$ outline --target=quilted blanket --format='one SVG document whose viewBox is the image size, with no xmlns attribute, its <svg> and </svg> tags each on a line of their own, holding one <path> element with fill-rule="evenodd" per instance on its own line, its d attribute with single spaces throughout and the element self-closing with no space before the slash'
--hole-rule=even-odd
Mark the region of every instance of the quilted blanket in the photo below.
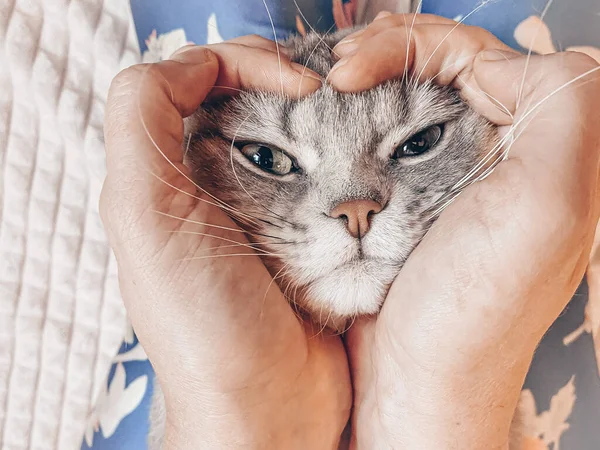
<svg viewBox="0 0 600 450">
<path fill-rule="evenodd" d="M 53 449 L 67 450 L 80 448 L 87 417 L 100 388 L 105 382 L 111 360 L 119 348 L 125 329 L 125 314 L 119 297 L 115 266 L 98 216 L 97 203 L 105 170 L 102 132 L 105 98 L 112 77 L 122 68 L 139 61 L 139 49 L 130 17 L 129 2 L 118 0 L 3 0 L 0 7 L 0 450 Z"/>
</svg>

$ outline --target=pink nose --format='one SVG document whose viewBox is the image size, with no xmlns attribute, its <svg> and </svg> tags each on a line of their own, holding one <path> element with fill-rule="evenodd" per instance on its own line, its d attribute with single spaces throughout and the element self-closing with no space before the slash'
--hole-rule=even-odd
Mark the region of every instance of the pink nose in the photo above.
<svg viewBox="0 0 600 450">
<path fill-rule="evenodd" d="M 359 200 L 354 200 L 341 203 L 331 210 L 329 216 L 333 218 L 340 218 L 345 220 L 347 230 L 349 234 L 355 238 L 363 238 L 369 230 L 370 226 L 370 222 L 373 215 L 378 213 L 382 210 L 382 206 L 378 202 L 367 199 L 361 199 Z"/>
</svg>

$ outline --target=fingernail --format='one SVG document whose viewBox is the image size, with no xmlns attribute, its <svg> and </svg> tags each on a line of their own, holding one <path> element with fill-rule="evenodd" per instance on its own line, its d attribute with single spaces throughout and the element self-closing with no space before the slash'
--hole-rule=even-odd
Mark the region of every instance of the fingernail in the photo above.
<svg viewBox="0 0 600 450">
<path fill-rule="evenodd" d="M 319 81 L 319 83 L 322 83 L 322 77 L 321 77 L 316 73 L 310 69 L 300 64 L 292 62 L 291 67 L 297 72 L 304 77 L 306 77 Z"/>
<path fill-rule="evenodd" d="M 388 11 L 380 11 L 376 16 L 373 21 L 377 21 L 378 20 L 389 16 L 393 14 L 392 13 Z"/>
<path fill-rule="evenodd" d="M 351 40 L 343 43 L 344 44 L 339 44 L 333 48 L 333 52 L 339 57 L 344 57 L 355 53 L 359 47 L 359 43 L 352 42 L 355 40 Z"/>
<path fill-rule="evenodd" d="M 363 29 L 346 36 L 345 38 L 338 42 L 334 48 L 338 46 L 347 44 L 354 41 L 359 37 L 365 32 L 365 29 Z"/>
<path fill-rule="evenodd" d="M 182 62 L 188 64 L 201 64 L 205 63 L 214 59 L 214 55 L 213 52 L 206 48 L 200 46 L 190 45 L 186 45 L 173 53 L 169 59 L 172 60 Z"/>
<path fill-rule="evenodd" d="M 350 60 L 352 56 L 355 53 L 351 53 L 351 54 L 345 56 L 334 65 L 331 69 L 327 76 L 327 79 L 329 79 L 333 73 L 337 71 L 342 67 L 346 65 Z"/>
<path fill-rule="evenodd" d="M 502 50 L 486 50 L 478 54 L 478 58 L 483 61 L 491 62 L 505 60 L 510 60 L 520 56 L 519 53 Z"/>
</svg>

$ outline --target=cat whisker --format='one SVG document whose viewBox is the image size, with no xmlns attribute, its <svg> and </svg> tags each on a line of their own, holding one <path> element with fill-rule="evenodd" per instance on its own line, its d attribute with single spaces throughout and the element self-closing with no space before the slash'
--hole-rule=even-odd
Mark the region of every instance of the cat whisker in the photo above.
<svg viewBox="0 0 600 450">
<path fill-rule="evenodd" d="M 303 323 L 304 319 L 303 310 L 298 303 L 298 290 L 301 286 L 297 283 L 296 282 L 294 288 L 293 299 L 294 309 L 298 318 L 299 321 Z"/>
<path fill-rule="evenodd" d="M 469 179 L 467 179 L 458 187 L 454 187 L 441 197 L 437 204 L 443 203 L 432 212 L 428 218 L 429 221 L 440 215 L 442 211 L 448 207 L 463 191 L 465 188 L 474 183 L 484 179 L 492 173 L 499 163 L 506 159 L 506 158 L 514 140 L 513 140 L 506 149 L 499 153 L 495 152 L 492 156 L 497 157 L 491 164 L 480 173 L 475 172 L 475 176 Z M 492 152 L 487 155 L 490 156 Z"/>
<path fill-rule="evenodd" d="M 285 240 L 281 240 L 276 242 L 260 243 L 254 243 L 253 241 L 253 245 L 273 246 L 276 245 L 284 246 L 291 245 L 298 245 L 298 242 L 294 241 Z"/>
<path fill-rule="evenodd" d="M 543 21 L 549 9 L 553 2 L 553 0 L 548 0 L 540 16 L 540 21 L 532 38 L 531 39 L 527 54 L 525 66 L 520 86 L 517 94 L 516 109 L 519 108 L 523 93 L 527 73 L 532 53 L 533 46 L 542 27 Z"/>
<path fill-rule="evenodd" d="M 209 227 L 214 228 L 240 233 L 244 233 L 244 231 L 238 228 L 228 227 L 197 221 L 190 219 L 180 217 L 156 210 L 151 211 L 155 213 L 167 217 L 179 220 L 184 222 L 196 224 Z"/>
<path fill-rule="evenodd" d="M 292 283 L 291 278 L 289 278 L 283 291 L 284 298 L 286 298 L 291 304 L 291 300 L 288 295 L 288 291 L 289 291 L 292 285 Z M 287 277 L 289 273 L 289 269 L 286 269 L 285 273 L 284 271 L 284 277 Z"/>
<path fill-rule="evenodd" d="M 408 74 L 408 64 L 410 48 L 410 44 L 415 23 L 416 19 L 417 13 L 421 9 L 423 0 L 419 0 L 416 8 L 413 14 L 413 18 L 411 24 L 407 38 L 406 53 L 405 65 L 402 77 L 403 82 Z M 405 15 L 404 20 L 405 22 Z"/>
<path fill-rule="evenodd" d="M 578 81 L 596 72 L 600 71 L 600 65 L 589 70 L 556 88 L 539 101 L 532 107 L 527 110 L 523 116 L 521 116 L 517 122 L 511 126 L 511 129 L 518 127 L 539 108 L 547 101 L 555 95 L 572 85 Z M 593 81 L 591 79 L 585 83 Z"/>
<path fill-rule="evenodd" d="M 283 240 L 283 238 L 276 236 L 271 235 L 257 231 L 248 230 L 247 233 L 253 236 L 258 236 L 270 238 L 279 240 Z"/>
<path fill-rule="evenodd" d="M 357 308 L 355 308 L 355 313 L 351 316 L 351 320 L 349 324 L 347 322 L 347 324 L 341 331 L 337 332 L 336 331 L 336 335 L 340 336 L 344 335 L 347 331 L 349 331 L 354 324 L 358 316 Z"/>
<path fill-rule="evenodd" d="M 326 305 L 321 305 L 319 316 L 319 320 L 320 328 L 318 332 L 310 338 L 316 338 L 323 334 L 325 330 L 330 322 L 333 311 L 330 307 L 327 317 L 324 322 L 322 319 L 323 310 L 325 306 Z"/>
<path fill-rule="evenodd" d="M 428 217 L 427 220 L 431 220 L 439 216 L 445 208 L 451 204 L 458 196 L 461 192 L 457 192 L 448 200 L 444 202 L 441 206 L 437 207 Z"/>
<path fill-rule="evenodd" d="M 415 80 L 417 83 L 421 78 L 426 68 L 431 61 L 433 57 L 441 47 L 448 37 L 467 19 L 485 6 L 494 0 L 483 0 L 481 4 L 475 8 L 458 21 L 454 27 L 449 31 L 435 48 L 426 61 L 424 65 Z"/>
<path fill-rule="evenodd" d="M 287 264 L 282 268 L 286 270 L 281 275 L 277 275 L 273 278 L 281 278 L 285 284 L 285 287 L 282 291 L 283 296 L 288 302 L 291 308 L 294 315 L 299 323 L 303 323 L 304 319 L 300 311 L 297 301 L 297 292 L 299 285 L 293 282 L 293 278 L 289 276 L 290 272 L 291 265 Z M 294 291 L 293 295 L 289 295 L 291 289 L 295 290 Z"/>
<path fill-rule="evenodd" d="M 433 210 L 427 220 L 430 220 L 438 216 L 449 204 L 453 202 L 458 195 L 469 185 L 484 178 L 479 172 L 491 158 L 495 157 L 496 158 L 483 172 L 486 176 L 491 173 L 498 163 L 502 161 L 502 152 L 499 157 L 496 149 L 502 146 L 502 141 L 500 141 L 470 172 L 438 199 L 435 205 L 429 210 L 434 209 Z"/>
<path fill-rule="evenodd" d="M 236 244 L 224 245 L 209 247 L 207 248 L 203 248 L 202 251 L 211 251 L 223 249 L 227 248 L 244 247 L 249 248 L 255 250 L 259 252 L 258 256 L 263 256 L 263 252 L 265 255 L 269 255 L 271 253 L 257 247 L 255 247 L 251 244 L 241 243 Z"/>
<path fill-rule="evenodd" d="M 242 189 L 256 204 L 270 213 L 279 220 L 288 223 L 289 225 L 293 225 L 282 217 L 268 208 L 262 203 L 257 201 L 255 197 L 251 195 L 241 182 L 241 181 L 236 172 L 233 157 L 233 153 L 236 139 L 239 132 L 244 123 L 251 117 L 252 113 L 250 113 L 240 124 L 236 130 L 231 143 L 230 148 L 230 162 L 233 174 L 235 178 L 239 185 Z"/>
<path fill-rule="evenodd" d="M 267 215 L 269 218 L 277 220 L 292 227 L 296 226 L 291 222 L 285 219 L 281 216 L 268 209 L 266 210 L 272 214 L 274 215 L 272 216 Z M 261 219 L 263 222 L 275 227 L 279 228 L 283 228 L 282 226 L 274 224 L 274 223 L 264 220 Z"/>
<path fill-rule="evenodd" d="M 248 92 L 241 89 L 229 86 L 214 84 L 216 85 L 208 85 L 204 84 L 203 86 L 211 89 L 217 88 L 218 89 L 230 90 L 236 92 L 241 93 Z"/>
<path fill-rule="evenodd" d="M 227 205 L 202 188 L 196 183 L 182 170 L 168 158 L 149 131 L 143 116 L 140 102 L 141 88 L 144 83 L 140 82 L 137 93 L 137 108 L 140 121 L 145 132 L 152 144 L 169 165 L 175 169 L 182 177 L 188 181 L 200 191 L 207 195 L 219 203 L 221 203 L 228 207 Z M 175 102 L 173 91 L 171 86 L 167 79 L 158 71 L 157 72 L 166 84 L 169 89 L 172 102 Z M 145 77 L 149 71 L 150 65 L 148 65 L 143 75 Z M 161 181 L 165 181 L 159 177 L 158 177 Z M 181 190 L 177 189 L 181 192 L 186 192 Z M 175 188 L 172 184 L 171 187 Z"/>
<path fill-rule="evenodd" d="M 465 186 L 471 182 L 474 176 L 476 177 L 480 170 L 489 164 L 488 169 L 483 170 L 487 170 L 491 167 L 496 167 L 494 166 L 502 160 L 498 158 L 498 150 L 502 153 L 502 149 L 508 140 L 512 139 L 510 131 L 504 137 L 500 139 L 484 157 L 465 175 L 455 185 L 450 188 L 449 193 L 458 190 L 462 190 Z"/>
<path fill-rule="evenodd" d="M 283 227 L 274 223 L 269 220 L 268 220 L 261 218 L 257 218 L 260 222 L 264 223 L 273 227 L 276 228 L 282 229 Z M 278 220 L 277 219 L 279 218 L 273 217 L 269 217 L 269 218 Z"/>
<path fill-rule="evenodd" d="M 237 245 L 237 244 L 254 249 L 256 247 L 252 247 L 257 243 L 244 243 L 220 236 L 214 235 L 207 233 L 199 232 L 188 230 L 165 230 L 165 232 L 170 233 L 188 234 L 212 238 L 226 242 L 232 243 Z M 266 250 L 258 248 L 258 250 L 266 254 L 272 254 Z M 265 245 L 269 245 L 269 243 L 264 243 Z"/>
<path fill-rule="evenodd" d="M 235 254 L 225 254 L 213 255 L 201 256 L 197 256 L 186 258 L 178 259 L 178 261 L 188 261 L 195 260 L 212 259 L 228 257 L 236 257 L 251 256 L 255 257 L 260 256 L 255 253 L 237 253 Z M 282 256 L 280 255 L 272 255 L 275 256 Z"/>
<path fill-rule="evenodd" d="M 333 48 L 328 45 L 325 41 L 321 34 L 317 32 L 307 19 L 296 0 L 293 0 L 294 3 L 296 8 L 304 21 L 309 27 L 316 35 L 322 44 L 324 44 L 339 60 L 340 56 L 335 52 L 334 52 Z"/>
<path fill-rule="evenodd" d="M 467 186 L 488 176 L 494 169 L 508 154 L 504 151 L 500 151 L 508 140 L 512 138 L 510 132 L 495 144 L 493 148 L 476 164 L 474 168 L 470 171 L 437 200 L 436 205 L 429 209 L 437 208 L 430 214 L 428 221 L 439 215 Z"/>
<path fill-rule="evenodd" d="M 288 301 L 296 318 L 297 318 L 298 322 L 303 323 L 303 318 L 300 311 L 296 298 L 297 288 L 298 290 L 298 285 L 293 283 L 290 277 L 290 281 L 288 281 L 284 294 L 284 296 Z M 289 297 L 288 291 L 293 287 L 294 289 L 294 295 Z M 289 273 L 289 270 L 286 270 L 286 277 Z"/>
<path fill-rule="evenodd" d="M 515 132 L 527 119 L 531 118 L 532 114 L 536 113 L 541 106 L 552 97 L 566 88 L 600 70 L 600 66 L 597 66 L 576 77 L 553 90 L 529 109 L 512 125 L 507 133 L 487 155 L 484 159 L 496 156 L 495 160 L 477 176 L 473 177 L 477 170 L 473 170 L 453 187 L 449 191 L 447 196 L 442 196 L 443 204 L 432 212 L 431 218 L 439 215 L 449 204 L 453 202 L 466 186 L 489 176 L 501 161 L 506 159 L 512 147 L 518 138 L 526 129 L 522 129 L 515 137 Z M 510 144 L 498 154 L 498 150 L 504 148 L 504 146 L 510 139 Z M 480 169 L 484 164 L 478 163 Z M 593 80 L 587 80 L 584 84 Z"/>
<path fill-rule="evenodd" d="M 303 65 L 304 67 L 302 72 L 302 76 L 298 90 L 298 97 L 300 97 L 302 84 L 306 70 L 307 70 L 307 66 L 310 60 L 314 53 L 317 49 L 320 44 L 326 42 L 319 36 L 320 40 L 314 47 L 312 51 L 310 53 Z M 327 31 L 326 34 L 327 34 L 332 30 L 335 25 L 334 23 Z"/>
<path fill-rule="evenodd" d="M 497 99 L 490 94 L 484 91 L 477 91 L 462 80 L 461 76 L 457 73 L 456 78 L 462 82 L 463 87 L 467 88 L 476 95 L 482 98 L 485 98 L 484 95 L 491 101 L 492 105 L 502 112 L 508 115 L 511 119 L 515 119 L 513 115 L 509 109 Z M 439 72 L 437 76 L 443 72 Z"/>
<path fill-rule="evenodd" d="M 241 93 L 248 92 L 241 89 L 232 87 L 230 86 L 219 85 L 215 85 L 211 88 L 225 89 Z"/>
<path fill-rule="evenodd" d="M 138 88 L 138 100 L 137 104 L 140 120 L 147 135 L 153 145 L 166 161 L 181 175 L 201 192 L 202 192 L 217 202 L 218 203 L 214 203 L 176 187 L 152 172 L 151 173 L 163 183 L 179 192 L 180 192 L 202 202 L 216 206 L 227 211 L 235 217 L 241 217 L 254 223 L 255 219 L 250 216 L 239 211 L 211 194 L 196 183 L 165 155 L 149 132 L 147 126 L 141 113 L 141 109 L 139 99 L 139 94 L 140 90 Z M 168 80 L 162 77 L 169 88 L 171 97 L 173 101 L 173 92 Z M 190 143 L 191 135 L 188 141 L 188 149 Z"/>
<path fill-rule="evenodd" d="M 183 157 L 184 162 L 188 154 L 190 146 L 192 135 L 191 133 L 188 137 L 186 147 L 183 156 Z"/>
<path fill-rule="evenodd" d="M 497 108 L 508 115 L 513 119 L 513 115 L 509 109 L 497 99 L 493 96 L 485 91 L 478 92 L 463 81 L 463 86 L 468 88 L 475 94 L 480 96 L 484 95 L 488 97 Z M 446 71 L 460 63 L 462 61 L 455 61 L 455 62 L 445 67 L 441 70 L 433 77 L 428 81 L 434 81 L 435 79 Z M 475 57 L 478 53 L 473 54 L 468 56 L 462 59 L 471 58 Z M 462 79 L 458 73 L 455 77 L 462 81 Z"/>
<path fill-rule="evenodd" d="M 265 308 L 268 293 L 271 287 L 274 283 L 276 279 L 287 266 L 287 264 L 284 264 L 281 269 L 277 272 L 275 276 L 273 276 L 267 287 L 266 291 L 263 298 L 261 310 L 260 314 L 259 316 L 261 322 L 264 317 L 264 306 Z"/>
<path fill-rule="evenodd" d="M 251 117 L 253 113 L 249 113 L 244 119 L 237 128 L 230 145 L 230 162 L 233 174 L 242 190 L 257 204 L 260 205 L 260 204 L 246 189 L 242 184 L 236 172 L 233 157 L 233 152 L 235 144 L 235 141 L 239 132 L 246 121 Z"/>
<path fill-rule="evenodd" d="M 252 217 L 234 208 L 224 204 L 224 202 L 219 203 L 215 203 L 198 196 L 190 193 L 179 188 L 173 185 L 152 172 L 150 172 L 152 176 L 156 177 L 160 181 L 169 187 L 183 194 L 202 202 L 219 208 L 226 211 L 230 214 L 236 217 L 240 216 L 241 217 L 245 216 L 250 219 L 254 219 Z M 258 225 L 258 222 L 255 222 L 255 225 Z"/>
<path fill-rule="evenodd" d="M 266 0 L 262 1 L 269 19 L 273 33 L 274 39 L 276 45 L 277 55 L 279 67 L 280 76 L 281 96 L 285 96 L 282 65 L 281 54 L 279 45 L 275 26 L 269 9 Z"/>
<path fill-rule="evenodd" d="M 282 247 L 278 247 L 278 249 L 284 248 L 289 245 L 295 244 L 295 242 L 289 241 L 284 241 L 280 242 L 262 243 L 255 244 L 254 242 L 253 245 L 260 246 L 266 246 L 267 248 L 270 246 L 280 245 Z M 262 247 L 255 247 L 258 249 L 262 249 Z M 270 250 L 265 250 L 268 251 Z"/>
</svg>

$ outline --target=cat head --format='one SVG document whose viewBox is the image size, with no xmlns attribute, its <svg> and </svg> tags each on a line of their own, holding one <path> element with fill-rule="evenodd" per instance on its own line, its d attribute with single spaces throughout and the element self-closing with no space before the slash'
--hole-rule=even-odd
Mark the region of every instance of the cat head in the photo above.
<svg viewBox="0 0 600 450">
<path fill-rule="evenodd" d="M 409 255 L 432 224 L 432 211 L 439 207 L 441 198 L 475 166 L 497 141 L 496 130 L 466 105 L 454 89 L 429 83 L 417 84 L 393 79 L 368 91 L 357 93 L 339 93 L 326 84 L 314 94 L 299 100 L 292 100 L 276 93 L 246 92 L 223 102 L 203 105 L 187 124 L 188 162 L 195 180 L 200 186 L 235 210 L 231 215 L 249 234 L 251 241 L 272 255 L 259 252 L 279 285 L 289 298 L 322 323 L 335 322 L 351 316 L 376 313 L 382 304 L 388 289 Z M 325 77 L 335 61 L 330 50 L 344 35 L 294 37 L 286 43 L 293 61 L 303 64 Z"/>
</svg>

